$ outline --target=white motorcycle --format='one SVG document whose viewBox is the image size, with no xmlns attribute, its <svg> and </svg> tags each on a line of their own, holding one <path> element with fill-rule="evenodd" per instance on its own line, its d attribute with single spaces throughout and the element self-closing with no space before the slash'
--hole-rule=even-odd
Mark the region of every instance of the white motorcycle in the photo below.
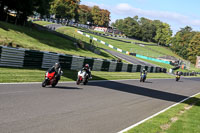
<svg viewBox="0 0 200 133">
<path fill-rule="evenodd" d="M 81 83 L 83 83 L 85 86 L 88 82 L 88 75 L 86 71 L 84 70 L 80 70 L 78 73 L 78 77 L 76 83 L 78 85 Z"/>
</svg>

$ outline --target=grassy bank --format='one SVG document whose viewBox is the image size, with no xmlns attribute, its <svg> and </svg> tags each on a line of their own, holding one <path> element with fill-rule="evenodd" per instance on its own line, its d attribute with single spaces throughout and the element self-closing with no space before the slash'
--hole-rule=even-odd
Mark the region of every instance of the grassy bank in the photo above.
<svg viewBox="0 0 200 133">
<path fill-rule="evenodd" d="M 49 24 L 53 24 L 53 23 L 45 21 L 34 21 L 34 23 L 44 26 Z"/>
<path fill-rule="evenodd" d="M 198 133 L 200 130 L 200 125 L 199 127 L 200 119 L 200 95 L 198 95 L 170 109 L 147 121 L 128 131 L 127 133 L 172 133 Z"/>
<path fill-rule="evenodd" d="M 19 26 L 3 22 L 0 21 L 0 45 L 7 45 L 11 42 L 14 47 L 17 45 L 20 47 L 29 49 L 36 50 L 47 51 L 74 55 L 91 57 L 98 58 L 110 59 L 114 59 L 115 58 L 111 55 L 105 52 L 100 55 L 94 53 L 88 50 L 81 49 L 76 47 L 72 41 L 62 38 L 57 36 L 52 33 L 45 31 L 40 31 L 32 27 Z"/>
<path fill-rule="evenodd" d="M 0 67 L 1 74 L 0 77 L 0 83 L 19 82 L 41 82 L 43 81 L 46 70 L 42 69 L 31 69 L 13 68 L 8 68 Z M 91 80 L 113 80 L 130 79 L 139 79 L 139 73 L 120 72 L 108 72 L 92 71 L 92 75 L 93 79 Z M 77 77 L 77 71 L 67 70 L 63 70 L 64 72 L 63 77 L 62 75 L 61 81 L 75 81 Z M 175 78 L 172 76 L 167 74 L 161 73 L 148 73 L 148 78 Z"/>
</svg>

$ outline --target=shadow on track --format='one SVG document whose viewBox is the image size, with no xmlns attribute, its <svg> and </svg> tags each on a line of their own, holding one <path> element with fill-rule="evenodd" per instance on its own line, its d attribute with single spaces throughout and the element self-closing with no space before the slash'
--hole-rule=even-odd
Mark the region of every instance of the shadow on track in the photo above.
<svg viewBox="0 0 200 133">
<path fill-rule="evenodd" d="M 154 82 L 146 81 L 144 82 L 142 83 L 152 83 Z"/>
<path fill-rule="evenodd" d="M 89 82 L 89 84 L 87 85 L 94 86 L 98 86 L 109 89 L 125 92 L 129 93 L 134 94 L 140 95 L 152 98 L 157 99 L 168 101 L 175 102 L 179 102 L 183 100 L 184 99 L 188 98 L 188 96 L 181 95 L 168 92 L 160 91 L 161 90 L 152 89 L 134 85 L 127 84 L 113 81 L 107 81 L 103 82 Z M 200 101 L 200 99 L 198 98 L 192 98 L 193 100 Z M 151 83 L 153 82 L 148 82 Z M 184 103 L 186 103 L 185 101 Z"/>
<path fill-rule="evenodd" d="M 75 87 L 71 87 L 61 86 L 57 86 L 52 88 L 61 89 L 70 89 L 68 90 L 73 89 L 71 90 L 76 89 L 83 89 L 81 88 Z"/>
</svg>

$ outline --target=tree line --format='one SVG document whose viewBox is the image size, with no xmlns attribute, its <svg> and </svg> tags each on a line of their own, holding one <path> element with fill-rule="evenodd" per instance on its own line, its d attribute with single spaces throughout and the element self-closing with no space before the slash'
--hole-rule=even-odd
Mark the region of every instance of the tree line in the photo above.
<svg viewBox="0 0 200 133">
<path fill-rule="evenodd" d="M 0 20 L 4 21 L 10 17 L 11 12 L 14 11 L 16 15 L 15 16 L 15 20 L 20 22 L 21 21 L 23 22 L 27 20 L 27 17 L 32 15 L 35 13 L 39 13 L 42 17 L 47 16 L 45 17 L 50 17 L 50 15 L 54 14 L 57 19 L 66 19 L 68 23 L 72 18 L 76 22 L 83 24 L 87 24 L 88 22 L 93 25 L 103 26 L 107 27 L 109 26 L 110 18 L 110 13 L 108 10 L 102 9 L 97 6 L 90 7 L 85 5 L 80 5 L 80 0 L 0 0 Z"/>
<path fill-rule="evenodd" d="M 167 46 L 171 43 L 172 31 L 169 24 L 161 22 L 160 20 L 152 20 L 142 17 L 140 18 L 137 16 L 133 17 L 128 17 L 124 19 L 119 19 L 112 23 L 112 26 L 115 27 L 124 33 L 126 36 L 140 40 L 150 42 L 155 42 L 159 44 L 159 45 L 163 45 Z"/>
<path fill-rule="evenodd" d="M 37 12 L 41 14 L 41 15 L 45 15 L 49 13 L 50 5 L 51 0 L 0 0 L 0 20 L 5 21 L 9 20 L 8 19 L 8 17 L 12 17 L 13 11 L 15 12 L 15 17 L 13 17 L 14 21 L 17 23 L 24 23 L 26 21 L 28 16 L 33 15 L 34 12 Z"/>
<path fill-rule="evenodd" d="M 195 64 L 196 62 L 196 56 L 200 56 L 200 32 L 194 31 L 193 31 L 191 27 L 187 26 L 185 28 L 181 28 L 175 35 L 172 40 L 172 44 L 170 48 L 177 54 L 185 59 L 190 61 L 191 63 Z"/>
</svg>

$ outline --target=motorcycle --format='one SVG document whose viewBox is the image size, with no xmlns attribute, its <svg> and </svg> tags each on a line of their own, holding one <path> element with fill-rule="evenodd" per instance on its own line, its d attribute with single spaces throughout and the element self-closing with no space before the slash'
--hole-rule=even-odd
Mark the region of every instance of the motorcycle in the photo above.
<svg viewBox="0 0 200 133">
<path fill-rule="evenodd" d="M 42 87 L 46 87 L 48 85 L 52 85 L 50 86 L 55 87 L 57 84 L 59 79 L 56 77 L 55 76 L 56 73 L 55 70 L 50 69 L 46 72 L 45 77 L 45 79 L 42 83 Z"/>
<path fill-rule="evenodd" d="M 78 85 L 81 83 L 83 83 L 85 86 L 88 82 L 88 75 L 86 71 L 85 70 L 81 70 L 78 72 L 78 76 L 76 77 L 78 77 L 76 83 Z"/>
<path fill-rule="evenodd" d="M 176 81 L 179 81 L 180 80 L 180 76 L 178 75 L 176 75 Z"/>
<path fill-rule="evenodd" d="M 142 73 L 140 78 L 140 82 L 145 82 L 146 78 L 146 74 Z"/>
</svg>

